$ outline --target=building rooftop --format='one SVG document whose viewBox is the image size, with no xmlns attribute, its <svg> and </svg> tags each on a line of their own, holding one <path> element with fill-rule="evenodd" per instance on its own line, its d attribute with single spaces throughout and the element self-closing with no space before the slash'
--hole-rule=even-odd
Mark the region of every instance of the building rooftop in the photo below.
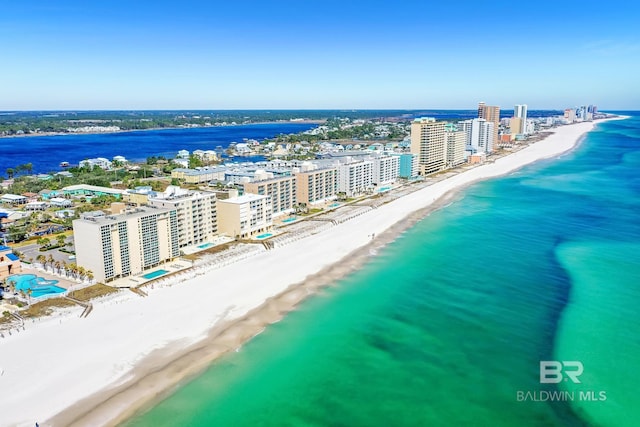
<svg viewBox="0 0 640 427">
<path fill-rule="evenodd" d="M 265 195 L 260 195 L 249 193 L 237 197 L 221 200 L 218 201 L 224 203 L 238 204 L 242 204 L 247 203 L 253 201 L 266 199 L 270 197 Z"/>
<path fill-rule="evenodd" d="M 96 186 L 84 184 L 76 184 L 78 185 L 73 185 L 65 187 L 61 190 L 66 191 L 71 191 L 84 190 L 88 191 L 108 193 L 118 194 L 122 194 L 126 191 L 123 190 L 111 188 Z"/>
<path fill-rule="evenodd" d="M 0 199 L 8 201 L 21 201 L 26 199 L 26 197 L 21 195 L 10 194 L 6 194 L 1 196 Z"/>
<path fill-rule="evenodd" d="M 136 217 L 141 217 L 153 214 L 163 213 L 172 211 L 173 209 L 158 208 L 151 206 L 146 207 L 140 207 L 132 209 L 125 209 L 122 213 L 113 215 L 107 215 L 100 211 L 89 212 L 82 214 L 81 218 L 74 221 L 88 222 L 102 224 L 110 224 Z"/>
</svg>

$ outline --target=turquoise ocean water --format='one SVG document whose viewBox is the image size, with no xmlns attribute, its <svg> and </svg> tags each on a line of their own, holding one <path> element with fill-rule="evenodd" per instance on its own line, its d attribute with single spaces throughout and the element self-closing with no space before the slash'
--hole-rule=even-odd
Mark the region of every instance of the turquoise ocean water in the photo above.
<svg viewBox="0 0 640 427">
<path fill-rule="evenodd" d="M 149 411 L 128 422 L 127 426 L 632 426 L 640 426 L 640 310 L 640 144 L 640 112 L 630 119 L 600 124 L 576 151 L 531 165 L 507 177 L 480 183 L 465 190 L 452 205 L 429 216 L 373 257 L 364 268 L 328 288 L 232 354 L 225 357 Z M 580 361 L 584 368 L 580 385 L 566 380 L 556 384 L 540 384 L 539 363 L 544 360 Z M 518 401 L 518 392 L 530 392 L 542 400 L 542 392 L 574 393 L 574 400 Z M 586 400 L 586 396 L 606 396 L 606 400 Z"/>
</svg>

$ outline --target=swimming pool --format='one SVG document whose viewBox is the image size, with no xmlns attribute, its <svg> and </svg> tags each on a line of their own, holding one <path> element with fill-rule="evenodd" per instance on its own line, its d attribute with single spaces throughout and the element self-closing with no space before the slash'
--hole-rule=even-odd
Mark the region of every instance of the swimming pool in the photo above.
<svg viewBox="0 0 640 427">
<path fill-rule="evenodd" d="M 271 233 L 265 233 L 257 236 L 256 235 L 256 239 L 265 239 L 274 235 Z"/>
<path fill-rule="evenodd" d="M 166 270 L 161 269 L 146 274 L 141 276 L 142 278 L 147 279 L 153 279 L 168 273 L 168 271 Z"/>
<path fill-rule="evenodd" d="M 66 289 L 56 286 L 59 280 L 50 280 L 31 274 L 21 274 L 17 275 L 14 275 L 7 277 L 7 283 L 12 281 L 15 282 L 15 287 L 16 291 L 24 291 L 25 293 L 30 289 L 32 298 L 36 298 L 45 295 L 65 292 Z"/>
<path fill-rule="evenodd" d="M 294 221 L 298 218 L 294 217 L 290 217 L 281 221 L 284 223 L 289 223 Z"/>
<path fill-rule="evenodd" d="M 341 203 L 336 203 L 338 202 L 334 203 L 333 203 L 328 206 L 330 207 L 336 207 L 341 205 Z"/>
<path fill-rule="evenodd" d="M 196 246 L 200 249 L 206 249 L 215 246 L 213 243 L 206 243 L 204 244 Z"/>
</svg>

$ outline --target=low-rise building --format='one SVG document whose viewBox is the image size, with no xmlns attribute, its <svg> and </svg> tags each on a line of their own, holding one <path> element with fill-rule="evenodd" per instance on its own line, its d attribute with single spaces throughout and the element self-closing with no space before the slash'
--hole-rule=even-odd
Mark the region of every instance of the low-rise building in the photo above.
<svg viewBox="0 0 640 427">
<path fill-rule="evenodd" d="M 50 206 L 61 208 L 66 208 L 71 207 L 73 203 L 68 199 L 57 197 L 56 197 L 49 199 Z"/>
<path fill-rule="evenodd" d="M 130 205 L 142 206 L 148 204 L 149 197 L 155 196 L 156 192 L 152 190 L 152 186 L 138 186 L 133 189 L 129 189 L 124 192 L 122 196 L 122 201 Z"/>
<path fill-rule="evenodd" d="M 87 167 L 92 168 L 97 166 L 102 169 L 107 170 L 111 169 L 112 163 L 111 161 L 105 158 L 92 158 L 90 159 L 86 159 L 79 162 L 79 167 Z"/>
<path fill-rule="evenodd" d="M 224 181 L 227 168 L 225 167 L 220 166 L 216 167 L 210 167 L 197 169 L 179 168 L 172 170 L 171 177 L 182 181 L 187 184 L 195 184 L 204 183 L 212 181 Z"/>
<path fill-rule="evenodd" d="M 15 255 L 10 247 L 0 245 L 0 281 L 4 280 L 9 276 L 20 273 L 22 268 L 20 260 L 17 255 Z"/>
<path fill-rule="evenodd" d="M 78 184 L 65 187 L 62 190 L 62 194 L 69 197 L 84 196 L 101 196 L 105 195 L 112 196 L 117 199 L 120 199 L 125 191 L 123 190 L 112 188 L 97 186 L 85 184 Z"/>
<path fill-rule="evenodd" d="M 20 205 L 25 204 L 29 201 L 28 200 L 25 196 L 12 194 L 5 194 L 0 197 L 0 202 L 13 205 Z"/>
</svg>

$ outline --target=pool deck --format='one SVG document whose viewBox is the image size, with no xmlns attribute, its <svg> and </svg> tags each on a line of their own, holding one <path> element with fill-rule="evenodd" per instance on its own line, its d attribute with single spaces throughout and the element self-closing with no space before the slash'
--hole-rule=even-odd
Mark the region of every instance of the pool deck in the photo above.
<svg viewBox="0 0 640 427">
<path fill-rule="evenodd" d="M 139 287 L 155 280 L 160 280 L 174 273 L 188 269 L 192 267 L 192 263 L 189 261 L 181 259 L 177 259 L 157 266 L 137 275 L 117 279 L 107 283 L 110 286 L 118 288 L 135 288 Z M 142 276 L 158 270 L 165 270 L 168 272 L 151 279 L 147 279 Z"/>
<path fill-rule="evenodd" d="M 198 247 L 208 244 L 206 243 L 204 244 L 188 246 L 181 249 L 182 252 L 186 255 L 188 255 L 204 251 L 220 245 L 228 243 L 234 241 L 234 239 L 230 237 L 226 236 L 219 236 L 207 243 L 212 245 L 204 248 Z"/>
<path fill-rule="evenodd" d="M 59 282 L 54 285 L 63 288 L 67 290 L 73 286 L 78 284 L 77 282 L 71 279 L 66 278 L 63 276 L 58 276 L 57 274 L 53 274 L 48 271 L 44 271 L 23 263 L 22 266 L 22 272 L 17 274 L 25 275 L 26 274 L 32 274 L 43 278 L 47 280 L 55 280 Z"/>
</svg>

